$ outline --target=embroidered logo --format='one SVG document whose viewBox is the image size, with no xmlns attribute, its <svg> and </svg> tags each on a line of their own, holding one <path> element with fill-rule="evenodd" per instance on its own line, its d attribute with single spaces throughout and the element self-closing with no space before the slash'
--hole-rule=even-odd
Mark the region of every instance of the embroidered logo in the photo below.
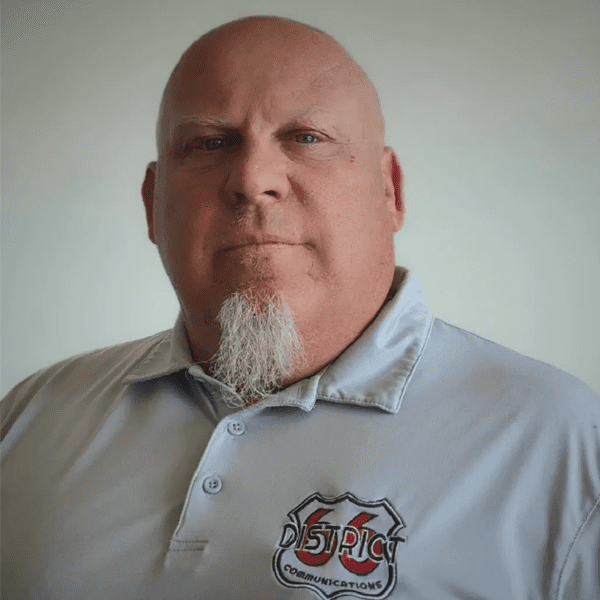
<svg viewBox="0 0 600 600">
<path fill-rule="evenodd" d="M 407 538 L 397 534 L 405 525 L 390 503 L 385 499 L 370 502 L 361 500 L 349 492 L 331 499 L 315 492 L 288 513 L 289 520 L 284 526 L 273 559 L 273 567 L 276 578 L 282 585 L 293 588 L 304 587 L 312 590 L 325 600 L 333 599 L 345 594 L 366 599 L 387 597 L 395 586 L 397 574 L 396 565 L 397 544 L 406 542 Z"/>
</svg>

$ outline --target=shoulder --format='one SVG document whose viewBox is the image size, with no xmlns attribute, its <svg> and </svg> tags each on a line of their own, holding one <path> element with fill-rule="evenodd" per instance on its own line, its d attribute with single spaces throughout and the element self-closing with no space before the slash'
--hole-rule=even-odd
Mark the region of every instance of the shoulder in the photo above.
<svg viewBox="0 0 600 600">
<path fill-rule="evenodd" d="M 517 401 L 522 407 L 528 403 L 536 405 L 539 410 L 552 412 L 555 416 L 566 415 L 577 416 L 586 421 L 593 420 L 597 423 L 600 419 L 600 397 L 582 381 L 555 367 L 528 357 L 498 344 L 436 318 L 433 324 L 427 351 L 431 358 L 449 372 L 456 372 L 465 385 L 469 382 L 471 387 L 478 388 L 488 396 L 501 397 Z"/>
<path fill-rule="evenodd" d="M 54 378 L 78 374 L 91 376 L 111 372 L 114 377 L 116 369 L 124 377 L 140 363 L 148 354 L 164 344 L 169 344 L 171 330 L 167 330 L 148 337 L 83 353 L 67 358 L 37 372 L 19 384 L 7 396 L 22 388 L 31 389 L 48 382 Z"/>
<path fill-rule="evenodd" d="M 10 426 L 22 412 L 31 399 L 45 391 L 73 396 L 86 390 L 92 385 L 102 386 L 104 382 L 116 382 L 121 381 L 134 370 L 139 363 L 152 353 L 170 342 L 171 329 L 145 338 L 95 350 L 70 357 L 38 371 L 16 385 L 0 402 L 3 437 Z"/>
<path fill-rule="evenodd" d="M 514 505 L 525 511 L 528 499 L 536 508 L 527 518 L 529 533 L 541 536 L 548 531 L 555 556 L 546 562 L 553 598 L 591 598 L 598 562 L 598 534 L 600 530 L 600 398 L 584 383 L 559 369 L 533 359 L 435 318 L 419 368 L 418 385 L 429 394 L 438 394 L 436 402 L 451 406 L 445 426 L 452 422 L 459 424 L 462 439 L 485 440 L 485 444 L 477 447 L 477 452 L 484 457 L 493 457 L 494 477 L 511 472 L 510 484 L 505 490 L 516 500 Z M 534 525 L 536 520 L 542 523 L 537 534 Z M 499 472 L 497 465 L 504 465 Z"/>
</svg>

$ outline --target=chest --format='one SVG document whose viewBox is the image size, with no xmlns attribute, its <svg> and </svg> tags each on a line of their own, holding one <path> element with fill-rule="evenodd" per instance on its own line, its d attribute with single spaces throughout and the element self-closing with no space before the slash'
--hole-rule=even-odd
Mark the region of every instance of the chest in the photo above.
<svg viewBox="0 0 600 600">
<path fill-rule="evenodd" d="M 64 447 L 28 449 L 36 455 L 37 472 L 18 473 L 19 457 L 9 467 L 9 510 L 21 512 L 19 530 L 8 527 L 20 571 L 28 574 L 27 588 L 46 598 L 171 598 L 177 589 L 177 598 L 334 598 L 350 596 L 362 598 L 534 598 L 545 547 L 550 510 L 535 481 L 542 458 L 519 442 L 515 424 L 484 423 L 470 431 L 444 420 L 442 414 L 430 414 L 428 422 L 407 411 L 403 419 L 380 411 L 318 403 L 310 413 L 288 408 L 228 416 L 215 427 L 199 412 L 169 413 L 169 419 L 134 413 L 109 432 L 110 420 L 90 431 L 85 445 L 59 465 L 47 457 L 66 456 Z M 28 498 L 20 507 L 11 498 Z"/>
</svg>

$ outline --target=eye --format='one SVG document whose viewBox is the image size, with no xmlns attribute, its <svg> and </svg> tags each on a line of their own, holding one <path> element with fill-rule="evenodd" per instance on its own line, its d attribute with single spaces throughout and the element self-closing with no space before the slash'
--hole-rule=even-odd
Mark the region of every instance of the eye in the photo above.
<svg viewBox="0 0 600 600">
<path fill-rule="evenodd" d="M 313 144 L 318 143 L 319 139 L 315 136 L 310 134 L 301 134 L 296 137 L 296 141 L 301 144 Z"/>
<path fill-rule="evenodd" d="M 209 151 L 220 149 L 226 145 L 226 140 L 223 138 L 212 138 L 203 141 L 199 146 L 203 149 Z"/>
<path fill-rule="evenodd" d="M 185 155 L 197 152 L 215 152 L 215 151 L 228 149 L 236 145 L 239 141 L 237 136 L 232 135 L 230 136 L 220 136 L 196 138 L 185 144 L 184 151 Z"/>
</svg>

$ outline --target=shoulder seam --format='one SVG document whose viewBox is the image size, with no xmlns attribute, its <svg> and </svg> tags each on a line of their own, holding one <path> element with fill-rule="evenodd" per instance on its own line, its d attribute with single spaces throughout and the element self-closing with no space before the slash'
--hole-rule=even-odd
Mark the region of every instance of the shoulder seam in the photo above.
<svg viewBox="0 0 600 600">
<path fill-rule="evenodd" d="M 562 579 L 566 566 L 571 556 L 572 551 L 578 540 L 582 531 L 596 509 L 600 509 L 600 493 L 596 498 L 590 510 L 585 516 L 572 541 L 567 551 L 565 559 L 561 568 L 557 583 L 556 592 L 554 596 L 557 600 L 559 599 L 559 594 L 561 589 Z"/>
</svg>

